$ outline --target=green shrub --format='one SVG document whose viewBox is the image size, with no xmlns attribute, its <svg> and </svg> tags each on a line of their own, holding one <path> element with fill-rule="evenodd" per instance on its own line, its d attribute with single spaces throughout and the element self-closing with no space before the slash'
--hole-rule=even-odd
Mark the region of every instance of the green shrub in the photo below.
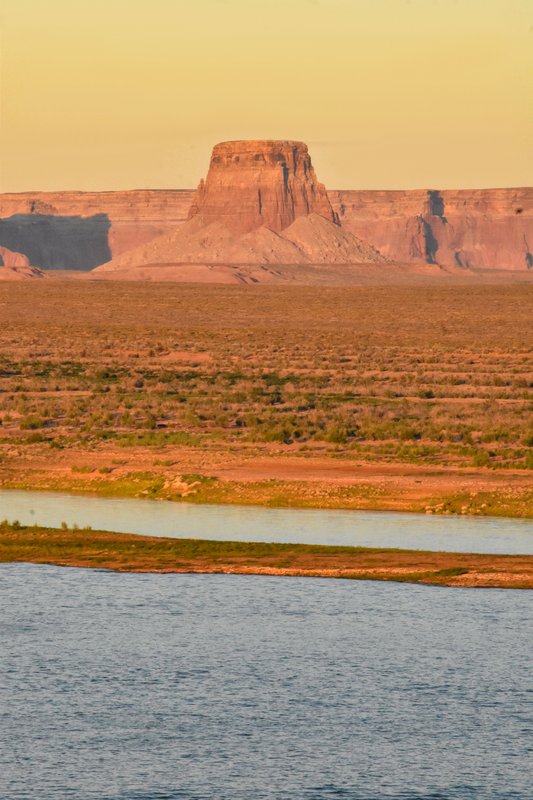
<svg viewBox="0 0 533 800">
<path fill-rule="evenodd" d="M 490 459 L 489 454 L 485 451 L 477 451 L 474 455 L 472 459 L 472 465 L 475 467 L 484 467 L 490 465 Z"/>
</svg>

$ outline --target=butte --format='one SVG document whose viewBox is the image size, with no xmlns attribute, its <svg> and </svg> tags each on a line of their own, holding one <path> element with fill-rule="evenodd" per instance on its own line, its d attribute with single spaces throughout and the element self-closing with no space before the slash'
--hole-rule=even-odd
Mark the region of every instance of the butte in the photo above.
<svg viewBox="0 0 533 800">
<path fill-rule="evenodd" d="M 279 276 L 273 267 L 324 265 L 378 264 L 388 261 L 376 249 L 342 227 L 332 207 L 324 185 L 318 182 L 307 147 L 303 142 L 274 140 L 254 141 L 223 142 L 214 147 L 206 180 L 200 182 L 189 211 L 187 222 L 141 246 L 126 252 L 94 270 L 95 277 L 159 279 L 163 276 L 171 279 L 234 282 L 256 282 Z"/>
</svg>

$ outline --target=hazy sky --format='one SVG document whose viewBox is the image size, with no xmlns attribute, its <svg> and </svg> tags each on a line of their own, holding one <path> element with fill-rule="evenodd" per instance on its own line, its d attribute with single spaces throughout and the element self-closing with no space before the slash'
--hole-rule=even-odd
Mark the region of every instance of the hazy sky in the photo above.
<svg viewBox="0 0 533 800">
<path fill-rule="evenodd" d="M 43 189 L 193 188 L 207 168 L 212 145 L 218 141 L 241 138 L 289 138 L 308 142 L 319 178 L 331 188 L 483 187 L 533 185 L 533 0 L 2 0 L 0 15 L 1 56 L 0 191 Z"/>
</svg>

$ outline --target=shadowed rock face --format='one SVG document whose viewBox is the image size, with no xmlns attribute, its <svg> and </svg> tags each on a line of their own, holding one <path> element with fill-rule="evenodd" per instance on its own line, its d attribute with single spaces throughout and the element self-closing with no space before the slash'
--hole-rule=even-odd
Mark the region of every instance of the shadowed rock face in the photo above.
<svg viewBox="0 0 533 800">
<path fill-rule="evenodd" d="M 88 270 L 110 258 L 111 254 L 108 243 L 109 222 L 105 214 L 99 214 L 89 217 L 66 216 L 38 213 L 18 214 L 0 220 L 0 245 L 16 252 L 25 254 L 32 265 L 56 269 L 73 269 Z"/>
<path fill-rule="evenodd" d="M 188 217 L 200 216 L 205 223 L 218 221 L 237 233 L 246 233 L 262 225 L 278 233 L 289 227 L 297 218 L 314 213 L 334 223 L 339 222 L 331 206 L 325 187 L 317 181 L 307 146 L 303 142 L 270 140 L 266 141 L 238 141 L 221 143 L 214 147 L 207 179 L 201 182 Z"/>
<path fill-rule="evenodd" d="M 69 268 L 79 270 L 87 270 L 170 231 L 178 225 L 186 221 L 194 194 L 194 190 L 138 190 L 133 191 L 80 192 L 76 191 L 12 193 L 0 194 L 0 245 L 25 254 L 31 263 L 46 269 Z"/>
</svg>

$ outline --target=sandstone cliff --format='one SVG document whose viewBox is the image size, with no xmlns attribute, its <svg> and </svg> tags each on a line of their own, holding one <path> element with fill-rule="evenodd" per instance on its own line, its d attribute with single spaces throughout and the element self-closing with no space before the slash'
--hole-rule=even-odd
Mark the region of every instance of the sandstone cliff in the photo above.
<svg viewBox="0 0 533 800">
<path fill-rule="evenodd" d="M 475 269 L 508 269 L 525 271 L 533 267 L 533 188 L 484 190 L 328 191 L 329 198 L 342 223 L 341 231 L 351 232 L 373 246 L 390 259 L 404 263 L 435 263 L 451 266 L 469 266 Z M 151 191 L 0 194 L 0 245 L 25 255 L 29 262 L 43 268 L 89 269 L 173 231 L 186 220 L 196 193 L 191 190 L 169 191 Z"/>
<path fill-rule="evenodd" d="M 10 250 L 7 248 L 0 245 L 0 267 L 30 267 L 29 259 L 24 254 Z"/>
<path fill-rule="evenodd" d="M 324 186 L 318 182 L 307 147 L 303 142 L 269 140 L 225 142 L 214 147 L 206 181 L 201 181 L 188 218 L 198 216 L 206 223 L 216 220 L 221 221 L 234 232 L 245 233 L 262 226 L 279 233 L 293 223 L 297 218 L 315 213 L 335 223 L 337 219 Z"/>
<path fill-rule="evenodd" d="M 0 281 L 5 281 L 22 280 L 30 278 L 40 278 L 44 277 L 44 273 L 39 269 L 31 266 L 28 259 L 24 254 L 10 250 L 6 247 L 0 246 Z"/>
<path fill-rule="evenodd" d="M 333 206 L 338 213 L 344 227 L 371 243 L 385 255 L 396 261 L 411 263 L 416 262 L 482 269 L 524 270 L 533 268 L 533 188 L 518 189 L 418 191 L 338 191 L 329 193 Z"/>
<path fill-rule="evenodd" d="M 140 190 L 120 192 L 43 192 L 15 194 L 0 194 L 0 244 L 27 255 L 31 263 L 47 269 L 91 269 L 126 251 L 139 246 L 171 230 L 186 220 L 195 193 L 189 190 L 163 191 Z"/>
</svg>

